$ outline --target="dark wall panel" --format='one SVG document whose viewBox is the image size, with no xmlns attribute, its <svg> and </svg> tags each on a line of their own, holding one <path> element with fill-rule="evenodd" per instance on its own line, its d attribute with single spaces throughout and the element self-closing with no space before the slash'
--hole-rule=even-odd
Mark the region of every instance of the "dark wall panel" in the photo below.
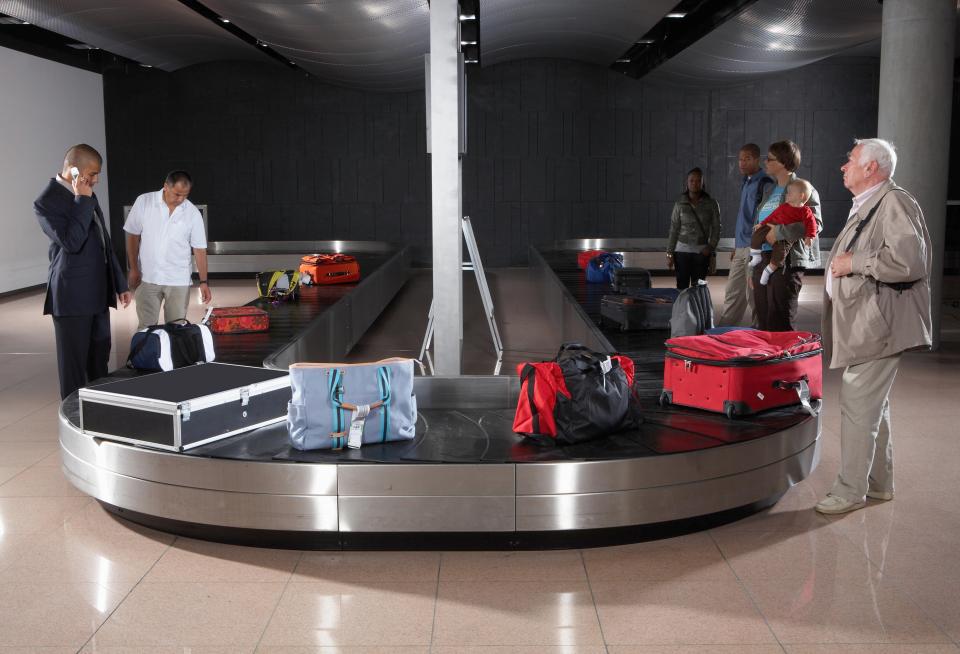
<svg viewBox="0 0 960 654">
<path fill-rule="evenodd" d="M 774 140 L 793 138 L 803 150 L 801 175 L 810 179 L 822 194 L 827 236 L 838 233 L 850 201 L 838 172 L 853 137 L 873 135 L 876 128 L 878 59 L 838 58 L 750 83 L 711 89 L 673 88 L 632 80 L 601 67 L 567 60 L 525 60 L 471 72 L 468 85 L 468 152 L 463 162 L 463 210 L 471 216 L 487 266 L 524 265 L 528 245 L 579 236 L 663 237 L 686 171 L 697 165 L 705 170 L 708 190 L 721 202 L 725 236 L 731 236 L 739 192 L 737 148 L 749 140 L 765 147 Z M 423 93 L 372 93 L 331 86 L 270 64 L 202 64 L 170 74 L 154 70 L 110 71 L 105 76 L 108 152 L 114 233 L 120 248 L 122 207 L 142 192 L 158 189 L 167 170 L 184 167 L 195 175 L 194 202 L 208 204 L 210 240 L 379 239 L 413 244 L 421 261 L 430 258 L 430 165 L 426 149 Z"/>
</svg>

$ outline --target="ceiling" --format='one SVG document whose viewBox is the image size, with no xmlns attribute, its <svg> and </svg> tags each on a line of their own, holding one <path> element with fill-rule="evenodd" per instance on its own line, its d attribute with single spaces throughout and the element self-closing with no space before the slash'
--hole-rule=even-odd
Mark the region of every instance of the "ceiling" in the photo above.
<svg viewBox="0 0 960 654">
<path fill-rule="evenodd" d="M 881 33 L 882 5 L 875 0 L 759 0 L 653 71 L 647 79 L 694 84 L 739 81 L 745 78 L 796 68 L 862 46 L 858 53 L 879 55 L 879 38 Z"/>
<path fill-rule="evenodd" d="M 201 62 L 220 60 L 249 60 L 270 61 L 264 55 L 175 0 L 0 0 L 0 12 L 81 42 L 144 64 L 170 71 Z"/>
<path fill-rule="evenodd" d="M 490 65 L 513 60 L 538 57 L 574 59 L 609 66 L 678 3 L 676 0 L 527 0 L 480 0 L 481 36 L 481 49 L 483 65 Z"/>
<path fill-rule="evenodd" d="M 375 90 L 396 91 L 416 89 L 423 86 L 423 56 L 429 49 L 429 0 L 135 0 L 0 0 L 0 12 L 122 57 L 168 71 L 200 63 L 225 60 L 270 61 L 281 58 L 323 80 L 342 85 Z M 757 0 L 736 16 L 717 27 L 650 73 L 647 79 L 684 84 L 719 83 L 787 70 L 844 52 L 878 55 L 882 7 L 876 0 Z M 481 64 L 485 66 L 532 57 L 561 57 L 610 66 L 678 4 L 676 0 L 479 0 Z M 238 28 L 247 34 L 245 39 L 227 30 Z M 217 15 L 230 22 L 229 26 L 217 21 Z"/>
</svg>

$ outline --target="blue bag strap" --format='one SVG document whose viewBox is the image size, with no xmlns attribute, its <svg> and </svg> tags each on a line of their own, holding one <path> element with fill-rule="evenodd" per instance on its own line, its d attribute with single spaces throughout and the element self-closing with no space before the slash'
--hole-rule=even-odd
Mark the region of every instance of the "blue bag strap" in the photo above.
<svg viewBox="0 0 960 654">
<path fill-rule="evenodd" d="M 378 387 L 382 404 L 381 418 L 382 426 L 382 442 L 386 442 L 389 423 L 389 410 L 391 402 L 391 369 L 387 366 L 382 366 L 377 368 L 377 377 Z"/>
<path fill-rule="evenodd" d="M 328 381 L 328 392 L 331 405 L 332 415 L 331 426 L 335 434 L 342 433 L 342 418 L 341 414 L 342 386 L 342 372 L 338 369 L 332 369 Z M 342 443 L 343 437 L 334 436 L 330 434 L 336 448 L 342 447 Z"/>
</svg>

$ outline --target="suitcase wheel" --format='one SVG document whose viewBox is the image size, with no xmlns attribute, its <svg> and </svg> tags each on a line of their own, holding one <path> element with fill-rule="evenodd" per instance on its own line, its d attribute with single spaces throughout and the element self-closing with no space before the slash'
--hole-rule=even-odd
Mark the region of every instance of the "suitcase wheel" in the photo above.
<svg viewBox="0 0 960 654">
<path fill-rule="evenodd" d="M 731 420 L 735 418 L 739 415 L 746 415 L 750 414 L 750 407 L 745 403 L 728 400 L 724 400 L 724 405 L 723 412 L 726 417 Z"/>
<path fill-rule="evenodd" d="M 659 406 L 664 407 L 669 406 L 672 402 L 672 395 L 670 391 L 665 390 L 660 394 L 659 401 Z"/>
</svg>

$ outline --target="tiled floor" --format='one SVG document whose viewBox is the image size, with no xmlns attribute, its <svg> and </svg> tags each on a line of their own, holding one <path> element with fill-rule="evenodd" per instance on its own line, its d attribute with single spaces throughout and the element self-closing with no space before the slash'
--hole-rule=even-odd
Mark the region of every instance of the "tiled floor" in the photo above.
<svg viewBox="0 0 960 654">
<path fill-rule="evenodd" d="M 326 652 L 422 654 L 678 654 L 691 652 L 739 654 L 941 654 L 960 651 L 960 457 L 956 440 L 956 389 L 960 384 L 960 310 L 945 304 L 944 346 L 939 353 L 907 355 L 892 394 L 897 456 L 897 498 L 842 517 L 826 519 L 811 510 L 836 475 L 839 454 L 838 373 L 827 373 L 822 460 L 818 469 L 767 512 L 708 532 L 630 546 L 551 552 L 305 552 L 252 549 L 176 538 L 116 520 L 65 481 L 60 471 L 56 432 L 58 400 L 51 324 L 41 313 L 42 297 L 35 293 L 0 300 L 0 596 L 0 653 L 301 654 Z M 548 336 L 525 329 L 523 310 L 534 311 L 528 301 L 500 302 L 506 346 L 516 352 L 541 353 L 554 348 Z M 810 278 L 801 297 L 801 328 L 817 328 L 821 279 Z M 114 313 L 115 367 L 123 358 L 135 320 L 132 308 Z M 221 305 L 248 299 L 248 282 L 215 283 L 214 292 Z M 401 334 L 381 326 L 380 333 L 395 335 L 389 348 L 416 350 L 420 333 Z M 467 348 L 485 349 L 487 335 L 482 326 L 467 330 Z"/>
</svg>

